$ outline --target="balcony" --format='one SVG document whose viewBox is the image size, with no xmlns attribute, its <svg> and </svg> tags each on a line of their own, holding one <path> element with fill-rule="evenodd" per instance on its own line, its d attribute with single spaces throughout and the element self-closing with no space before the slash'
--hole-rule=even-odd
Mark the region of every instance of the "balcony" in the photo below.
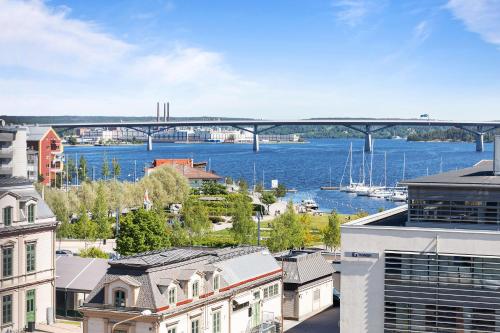
<svg viewBox="0 0 500 333">
<path fill-rule="evenodd" d="M 13 168 L 9 165 L 0 165 L 0 175 L 12 175 Z"/>
<path fill-rule="evenodd" d="M 0 148 L 0 158 L 12 158 L 13 156 L 13 150 L 12 146 L 8 146 L 10 147 Z"/>
<path fill-rule="evenodd" d="M 0 142 L 10 142 L 14 141 L 14 133 L 0 133 Z"/>
</svg>

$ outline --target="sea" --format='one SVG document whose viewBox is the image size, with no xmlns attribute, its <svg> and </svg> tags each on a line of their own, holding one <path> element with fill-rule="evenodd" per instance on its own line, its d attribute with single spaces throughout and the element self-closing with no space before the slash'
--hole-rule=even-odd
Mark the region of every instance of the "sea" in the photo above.
<svg viewBox="0 0 500 333">
<path fill-rule="evenodd" d="M 318 203 L 320 210 L 326 212 L 334 210 L 346 214 L 352 214 L 361 210 L 372 213 L 382 209 L 392 208 L 399 204 L 381 199 L 375 199 L 337 191 L 323 191 L 320 186 L 337 186 L 349 183 L 350 173 L 353 181 L 362 181 L 364 173 L 365 183 L 376 185 L 396 186 L 401 180 L 408 179 L 471 166 L 481 160 L 492 158 L 492 144 L 485 144 L 485 152 L 475 152 L 475 143 L 449 142 L 412 142 L 394 139 L 375 139 L 373 154 L 363 153 L 364 139 L 311 139 L 305 143 L 276 143 L 260 144 L 260 152 L 253 152 L 251 144 L 195 143 L 153 143 L 153 151 L 147 151 L 145 145 L 89 146 L 64 146 L 65 159 L 79 159 L 83 154 L 88 162 L 90 178 L 100 179 L 104 158 L 110 162 L 115 157 L 121 166 L 120 180 L 129 181 L 143 177 L 145 166 L 149 166 L 154 159 L 165 158 L 192 158 L 196 162 L 207 161 L 209 169 L 224 177 L 230 177 L 235 180 L 243 177 L 251 186 L 256 182 L 263 182 L 266 188 L 270 188 L 273 179 L 296 191 L 288 194 L 286 200 L 300 201 L 304 199 L 313 199 Z M 352 144 L 352 170 L 349 166 L 349 152 Z"/>
</svg>

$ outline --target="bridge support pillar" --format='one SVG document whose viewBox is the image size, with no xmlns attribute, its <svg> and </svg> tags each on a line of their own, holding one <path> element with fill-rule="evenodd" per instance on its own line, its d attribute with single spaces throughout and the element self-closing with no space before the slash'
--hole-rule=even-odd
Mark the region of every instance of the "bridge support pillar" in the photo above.
<svg viewBox="0 0 500 333">
<path fill-rule="evenodd" d="M 476 133 L 476 151 L 479 152 L 483 152 L 484 150 L 484 133 Z"/>
<path fill-rule="evenodd" d="M 153 144 L 151 132 L 151 129 L 149 129 L 147 136 L 147 151 L 152 151 L 153 149 Z"/>
<path fill-rule="evenodd" d="M 253 150 L 254 152 L 258 152 L 259 150 L 259 143 L 258 126 L 256 125 L 254 125 L 253 134 Z"/>
<path fill-rule="evenodd" d="M 365 138 L 365 143 L 364 150 L 367 152 L 372 152 L 373 147 L 372 138 L 371 126 L 370 125 L 366 125 Z"/>
</svg>

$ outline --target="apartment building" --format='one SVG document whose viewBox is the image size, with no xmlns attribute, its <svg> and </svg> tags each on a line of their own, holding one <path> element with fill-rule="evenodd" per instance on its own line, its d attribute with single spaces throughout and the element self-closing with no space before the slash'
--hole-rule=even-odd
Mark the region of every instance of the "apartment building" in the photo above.
<svg viewBox="0 0 500 333">
<path fill-rule="evenodd" d="M 38 323 L 51 323 L 54 319 L 55 289 L 55 231 L 57 223 L 53 213 L 39 195 L 31 183 L 24 178 L 14 178 L 0 178 L 0 256 L 1 260 L 0 283 L 0 333 L 19 332 L 25 328 L 33 328 Z"/>
<path fill-rule="evenodd" d="M 228 248 L 207 248 L 201 247 L 175 248 L 145 253 L 127 257 L 112 261 L 106 274 L 87 298 L 81 310 L 84 316 L 84 333 L 100 332 L 105 333 L 193 333 L 208 332 L 215 333 L 280 332 L 281 322 L 281 268 L 267 249 L 262 247 L 245 246 Z"/>
<path fill-rule="evenodd" d="M 408 188 L 409 201 L 407 206 L 403 206 L 342 225 L 342 237 L 341 332 L 500 332 L 500 137 L 495 138 L 495 161 L 482 161 L 470 168 L 404 181 Z"/>
<path fill-rule="evenodd" d="M 63 172 L 63 147 L 62 142 L 58 135 L 51 127 L 41 126 L 29 126 L 27 132 L 27 144 L 29 159 L 28 169 L 37 169 L 36 173 L 44 185 L 49 185 L 57 179 L 57 175 Z"/>
<path fill-rule="evenodd" d="M 27 177 L 26 140 L 27 134 L 25 128 L 17 127 L 10 127 L 0 126 L 0 178 L 17 177 Z"/>
</svg>

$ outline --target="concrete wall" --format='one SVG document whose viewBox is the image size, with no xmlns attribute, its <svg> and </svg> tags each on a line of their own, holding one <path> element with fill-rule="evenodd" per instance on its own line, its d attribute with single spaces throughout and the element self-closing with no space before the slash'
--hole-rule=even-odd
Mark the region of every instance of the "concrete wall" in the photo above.
<svg viewBox="0 0 500 333">
<path fill-rule="evenodd" d="M 20 127 L 15 135 L 15 139 L 12 144 L 13 151 L 13 155 L 11 163 L 12 168 L 12 176 L 17 177 L 27 177 L 27 158 L 26 151 L 27 147 L 26 140 L 27 135 L 26 133 L 26 129 Z"/>
<path fill-rule="evenodd" d="M 341 303 L 341 332 L 367 332 L 374 333 L 383 332 L 384 316 L 384 251 L 389 250 L 419 252 L 432 252 L 436 250 L 440 253 L 477 255 L 491 255 L 498 256 L 500 252 L 500 233 L 488 231 L 418 228 L 398 227 L 353 226 L 347 225 L 342 227 L 342 249 L 343 253 L 342 264 Z M 362 252 L 378 254 L 380 258 L 350 257 L 345 256 L 345 252 Z"/>
<path fill-rule="evenodd" d="M 299 320 L 310 316 L 332 305 L 333 303 L 333 281 L 334 280 L 330 279 L 319 283 L 311 284 L 305 288 L 301 288 L 298 294 L 298 314 Z M 319 301 L 314 301 L 314 293 L 319 291 L 320 296 Z"/>
</svg>

